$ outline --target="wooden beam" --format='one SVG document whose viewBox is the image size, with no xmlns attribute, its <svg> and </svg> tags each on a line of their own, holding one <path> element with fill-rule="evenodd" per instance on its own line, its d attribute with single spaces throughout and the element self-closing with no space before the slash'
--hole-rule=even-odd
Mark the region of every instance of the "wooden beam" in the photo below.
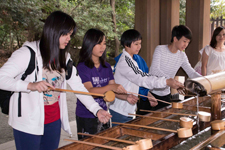
<svg viewBox="0 0 225 150">
<path fill-rule="evenodd" d="M 141 57 L 145 60 L 149 68 L 151 63 L 154 50 L 157 45 L 159 45 L 160 37 L 160 29 L 159 31 L 160 25 L 160 0 L 135 0 L 135 29 L 139 31 L 141 33 L 142 37 L 142 47 L 140 53 L 139 53 Z"/>
<path fill-rule="evenodd" d="M 193 0 L 187 0 L 186 3 L 186 25 L 191 29 L 193 36 L 192 41 L 189 46 L 186 50 L 186 53 L 192 66 L 195 67 L 193 66 L 197 63 L 199 54 L 199 50 L 201 49 L 208 44 L 209 44 L 211 38 L 210 35 L 210 0 L 197 0 L 199 1 Z"/>
<path fill-rule="evenodd" d="M 171 40 L 171 33 L 172 29 L 175 25 L 179 25 L 179 19 L 180 1 L 178 0 L 160 0 L 160 45 L 169 44 Z"/>
</svg>

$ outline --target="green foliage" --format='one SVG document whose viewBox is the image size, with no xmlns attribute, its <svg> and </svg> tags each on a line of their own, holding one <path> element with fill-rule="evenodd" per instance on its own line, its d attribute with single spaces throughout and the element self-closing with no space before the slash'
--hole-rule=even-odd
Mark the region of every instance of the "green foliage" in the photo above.
<svg viewBox="0 0 225 150">
<path fill-rule="evenodd" d="M 225 15 L 225 1 L 223 0 L 211 0 L 210 9 L 211 14 L 210 12 L 210 18 L 215 18 L 220 17 Z"/>
<path fill-rule="evenodd" d="M 1 46 L 5 49 L 10 49 L 12 50 L 21 46 L 22 43 L 26 40 L 32 40 L 33 36 L 30 35 L 40 32 L 41 27 L 43 26 L 43 22 L 42 22 L 38 19 L 40 19 L 42 14 L 41 11 L 41 7 L 37 5 L 38 1 L 24 0 L 6 0 L 0 3 L 0 10 L 1 15 L 0 16 L 0 21 L 1 19 L 0 25 L 3 29 L 3 32 L 0 33 L 1 40 Z"/>
<path fill-rule="evenodd" d="M 113 31 L 114 27 L 112 21 L 112 9 L 110 5 L 110 0 L 0 0 L 0 39 L 0 48 L 8 50 L 14 50 L 18 48 L 27 40 L 31 41 L 39 39 L 41 34 L 45 19 L 50 13 L 56 10 L 61 10 L 69 14 L 73 17 L 77 24 L 77 32 L 74 39 L 73 38 L 71 42 L 74 47 L 80 47 L 82 42 L 83 37 L 86 31 L 91 28 L 97 28 L 103 31 L 107 37 L 107 48 L 109 52 L 114 50 L 114 36 L 118 36 L 119 40 L 120 35 L 126 30 L 130 28 L 134 28 L 134 16 L 135 0 L 130 0 L 116 1 L 116 11 L 117 31 L 115 34 Z"/>
<path fill-rule="evenodd" d="M 180 16 L 179 21 L 180 25 L 185 25 L 186 13 L 186 0 L 180 0 L 180 13 L 179 11 Z"/>
<path fill-rule="evenodd" d="M 210 18 L 216 18 L 218 17 L 225 16 L 225 0 L 211 0 L 210 3 Z M 186 0 L 180 0 L 180 24 L 186 25 L 185 24 L 186 8 Z M 224 18 L 225 18 L 225 17 L 222 17 Z"/>
</svg>

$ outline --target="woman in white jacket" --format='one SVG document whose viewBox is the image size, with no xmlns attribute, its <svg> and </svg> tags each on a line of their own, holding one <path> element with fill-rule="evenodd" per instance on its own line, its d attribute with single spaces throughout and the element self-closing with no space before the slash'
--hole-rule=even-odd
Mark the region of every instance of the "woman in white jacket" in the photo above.
<svg viewBox="0 0 225 150">
<path fill-rule="evenodd" d="M 21 48 L 15 51 L 9 59 L 0 70 L 0 89 L 11 91 L 15 91 L 11 97 L 10 102 L 9 121 L 9 125 L 13 127 L 14 136 L 17 150 L 50 150 L 57 149 L 58 147 L 60 137 L 61 125 L 64 130 L 70 134 L 72 134 L 69 126 L 66 97 L 66 93 L 52 91 L 48 91 L 48 87 L 55 88 L 66 88 L 66 83 L 68 83 L 73 90 L 76 90 L 88 92 L 82 83 L 80 78 L 77 73 L 76 68 L 72 66 L 72 72 L 70 78 L 66 80 L 67 63 L 70 59 L 70 55 L 67 53 L 71 37 L 75 32 L 76 28 L 76 24 L 72 18 L 72 17 L 60 11 L 55 11 L 46 19 L 42 35 L 40 41 L 30 42 L 25 42 Z M 81 95 L 77 94 L 77 96 L 86 107 L 104 123 L 108 122 L 111 117 L 109 113 L 103 110 L 94 100 L 91 96 Z M 21 77 L 28 66 L 31 55 L 29 50 L 26 46 L 31 47 L 35 52 L 36 58 L 35 70 L 22 81 Z M 21 92 L 21 109 L 18 108 L 18 100 L 19 92 Z M 21 110 L 20 115 L 17 114 Z"/>
</svg>

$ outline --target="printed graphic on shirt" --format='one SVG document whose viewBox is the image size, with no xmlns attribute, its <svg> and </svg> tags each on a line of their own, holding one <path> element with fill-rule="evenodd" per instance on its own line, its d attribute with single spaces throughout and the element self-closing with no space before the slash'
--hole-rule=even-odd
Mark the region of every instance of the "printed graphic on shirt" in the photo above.
<svg viewBox="0 0 225 150">
<path fill-rule="evenodd" d="M 92 79 L 94 87 L 101 87 L 102 84 L 107 83 L 108 83 L 109 78 L 108 80 L 108 78 L 104 78 L 103 80 L 103 78 L 99 79 L 99 77 L 92 77 Z"/>
<path fill-rule="evenodd" d="M 42 80 L 47 82 L 54 86 L 56 88 L 61 88 L 65 78 L 65 73 L 64 71 L 61 73 L 57 71 L 50 71 L 47 69 L 43 69 L 43 78 Z M 54 91 L 46 91 L 48 92 L 44 92 L 44 104 L 47 105 L 51 105 L 58 101 L 60 97 L 60 92 Z"/>
<path fill-rule="evenodd" d="M 109 81 L 109 78 L 102 78 L 96 77 L 92 77 L 93 88 L 94 87 L 102 87 L 102 85 L 107 85 Z M 106 105 L 105 101 L 102 100 L 102 98 L 95 98 L 95 100 L 98 104 L 99 103 L 100 106 L 105 107 L 106 107 Z"/>
</svg>

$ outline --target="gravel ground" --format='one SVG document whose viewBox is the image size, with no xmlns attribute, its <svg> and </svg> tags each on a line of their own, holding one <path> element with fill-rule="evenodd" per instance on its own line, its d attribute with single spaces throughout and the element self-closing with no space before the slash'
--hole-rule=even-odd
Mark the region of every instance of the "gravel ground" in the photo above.
<svg viewBox="0 0 225 150">
<path fill-rule="evenodd" d="M 0 144 L 13 140 L 14 140 L 12 127 L 8 125 L 8 116 L 0 112 Z M 75 116 L 76 100 L 76 96 L 72 93 L 67 93 L 67 101 L 68 107 L 69 121 L 73 121 L 75 120 Z M 70 89 L 69 86 L 68 89 Z"/>
</svg>

